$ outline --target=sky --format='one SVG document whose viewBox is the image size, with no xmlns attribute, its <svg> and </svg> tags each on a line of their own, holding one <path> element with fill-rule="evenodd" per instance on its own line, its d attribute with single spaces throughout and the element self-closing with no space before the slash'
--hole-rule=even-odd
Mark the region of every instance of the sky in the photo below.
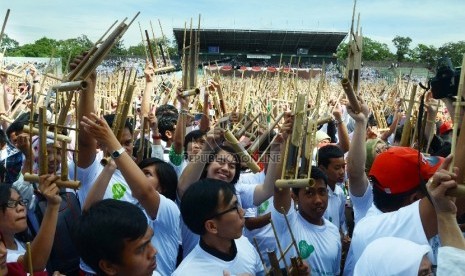
<svg viewBox="0 0 465 276">
<path fill-rule="evenodd" d="M 351 24 L 353 0 L 216 0 L 51 0 L 0 0 L 0 23 L 4 20 L 8 8 L 10 15 L 4 32 L 22 45 L 33 42 L 45 36 L 58 40 L 78 37 L 85 33 L 93 42 L 101 37 L 115 20 L 131 19 L 138 11 L 142 12 L 123 37 L 124 46 L 136 45 L 142 40 L 138 24 L 144 29 L 151 30 L 150 21 L 154 29 L 156 37 L 160 36 L 159 19 L 162 25 L 164 34 L 172 39 L 172 29 L 182 27 L 193 18 L 195 27 L 198 23 L 198 17 L 201 13 L 201 28 L 271 30 L 324 31 L 347 32 Z M 360 13 L 360 24 L 364 36 L 386 44 L 394 51 L 392 40 L 395 36 L 407 36 L 412 39 L 411 48 L 421 43 L 438 47 L 445 43 L 465 40 L 465 0 L 358 0 L 356 13 Z"/>
</svg>

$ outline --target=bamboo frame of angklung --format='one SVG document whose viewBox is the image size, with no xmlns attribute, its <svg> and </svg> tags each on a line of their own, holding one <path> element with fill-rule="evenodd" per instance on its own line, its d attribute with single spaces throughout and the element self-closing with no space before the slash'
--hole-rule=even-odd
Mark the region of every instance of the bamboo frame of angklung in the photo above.
<svg viewBox="0 0 465 276">
<path fill-rule="evenodd" d="M 315 134 L 310 133 L 310 135 L 307 133 L 308 129 L 316 129 L 314 121 L 307 118 L 307 94 L 302 93 L 298 94 L 294 102 L 294 115 L 295 117 L 292 132 L 290 136 L 286 141 L 281 178 L 276 181 L 275 186 L 279 188 L 302 187 L 310 187 L 314 185 L 314 179 L 311 178 L 311 155 L 308 163 L 303 161 L 307 158 L 302 158 L 302 164 L 299 169 L 299 160 L 303 151 L 304 153 L 306 148 L 310 147 L 312 145 L 306 145 L 307 141 L 307 137 L 309 142 L 314 141 Z M 313 146 L 310 150 L 313 151 Z"/>
<path fill-rule="evenodd" d="M 460 135 L 458 135 L 460 118 L 462 113 L 461 111 L 465 108 L 465 101 L 463 100 L 465 97 L 465 70 L 462 70 L 461 72 L 459 85 L 455 104 L 454 119 L 453 135 L 452 140 L 451 153 L 453 153 L 453 159 L 450 166 L 449 170 L 452 172 L 454 165 L 459 169 L 457 176 L 457 181 L 458 187 L 448 192 L 449 195 L 461 197 L 465 197 L 465 147 L 463 146 L 465 143 L 465 118 L 461 118 L 462 120 L 460 128 Z M 463 55 L 462 68 L 465 68 L 465 55 Z M 459 147 L 457 145 L 463 145 Z"/>
<path fill-rule="evenodd" d="M 125 123 L 127 119 L 133 96 L 136 86 L 135 82 L 137 77 L 134 68 L 132 68 L 129 75 L 127 85 L 123 95 L 121 92 L 118 96 L 118 102 L 119 102 L 113 123 L 112 130 L 118 140 L 120 140 L 122 136 L 125 127 Z M 106 166 L 109 162 L 110 157 L 107 154 L 101 161 L 101 165 Z"/>
<path fill-rule="evenodd" d="M 276 242 L 280 255 L 279 259 L 277 256 L 275 250 L 267 250 L 267 254 L 270 262 L 270 267 L 267 267 L 263 259 L 263 256 L 254 237 L 254 244 L 259 255 L 261 261 L 264 268 L 265 275 L 281 276 L 282 274 L 279 262 L 282 261 L 288 274 L 289 275 L 297 275 L 298 269 L 303 263 L 301 258 L 299 249 L 286 214 L 284 208 L 282 208 L 282 214 L 285 219 L 287 228 L 291 238 L 291 243 L 284 250 L 279 239 L 275 226 L 271 219 L 270 222 Z M 293 247 L 296 251 L 297 256 L 290 257 L 291 264 L 289 266 L 286 259 L 286 255 Z M 289 274 L 292 270 L 293 274 Z"/>
<path fill-rule="evenodd" d="M 60 143 L 61 150 L 60 179 L 55 181 L 56 185 L 60 188 L 66 188 L 77 189 L 80 185 L 80 181 L 72 180 L 68 180 L 68 171 L 67 144 L 71 141 L 66 139 L 60 140 L 57 139 L 56 133 L 59 126 L 54 124 L 48 124 L 46 117 L 46 111 L 44 107 L 39 107 L 38 129 L 39 143 L 39 174 L 25 173 L 24 178 L 25 181 L 39 183 L 39 176 L 44 174 L 48 174 L 48 162 L 47 141 L 48 135 L 47 131 L 49 126 L 53 126 L 55 131 L 54 142 L 54 148 L 56 142 L 59 141 Z M 30 158 L 33 158 L 32 149 L 32 144 L 31 142 Z M 30 135 L 32 138 L 33 131 L 31 131 Z M 32 173 L 32 167 L 29 167 L 30 171 Z M 55 147 L 54 154 L 57 154 Z"/>
</svg>

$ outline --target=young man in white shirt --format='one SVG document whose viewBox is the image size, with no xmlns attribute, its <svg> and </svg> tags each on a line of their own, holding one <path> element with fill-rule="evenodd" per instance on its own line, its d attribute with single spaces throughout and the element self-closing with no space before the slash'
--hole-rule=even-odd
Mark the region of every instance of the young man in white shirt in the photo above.
<svg viewBox="0 0 465 276">
<path fill-rule="evenodd" d="M 234 275 L 246 273 L 251 275 L 255 275 L 264 269 L 260 261 L 258 254 L 255 249 L 246 238 L 242 236 L 244 224 L 244 211 L 240 206 L 234 190 L 234 186 L 221 180 L 207 179 L 200 180 L 189 187 L 184 194 L 181 203 L 181 212 L 184 222 L 193 233 L 200 235 L 200 240 L 196 247 L 187 255 L 172 275 L 223 275 L 223 273 L 230 273 Z"/>
<path fill-rule="evenodd" d="M 344 153 L 337 145 L 328 145 L 321 147 L 318 151 L 318 166 L 326 175 L 328 179 L 328 207 L 325 213 L 325 218 L 332 222 L 344 235 L 347 235 L 347 229 L 345 215 L 345 204 L 346 200 L 344 192 L 340 185 L 344 185 L 345 173 L 345 166 Z"/>
<path fill-rule="evenodd" d="M 155 271 L 156 267 L 156 258 L 157 250 L 152 246 L 151 239 L 154 233 L 151 227 L 148 225 L 146 217 L 140 208 L 132 204 L 122 201 L 108 199 L 96 203 L 83 213 L 79 220 L 75 229 L 75 243 L 81 257 L 98 275 L 128 275 L 141 276 L 160 275 Z"/>
<path fill-rule="evenodd" d="M 283 214 L 286 215 L 299 250 L 297 253 L 293 247 L 286 256 L 287 263 L 290 264 L 290 258 L 299 256 L 300 258 L 308 263 L 311 269 L 311 275 L 339 275 L 340 271 L 341 253 L 341 237 L 338 228 L 324 217 L 328 202 L 327 176 L 314 165 L 311 170 L 311 176 L 314 181 L 314 186 L 303 188 L 292 188 L 292 196 L 290 188 L 275 188 L 274 199 L 274 208 L 271 216 L 279 237 L 280 242 L 284 246 L 288 246 L 292 240 Z M 297 210 L 293 207 L 298 204 Z"/>
</svg>

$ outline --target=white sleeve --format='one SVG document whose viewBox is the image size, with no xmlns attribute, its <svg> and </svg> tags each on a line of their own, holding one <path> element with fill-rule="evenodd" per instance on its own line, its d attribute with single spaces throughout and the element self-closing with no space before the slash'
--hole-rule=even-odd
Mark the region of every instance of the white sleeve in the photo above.
<svg viewBox="0 0 465 276">
<path fill-rule="evenodd" d="M 465 275 L 465 262 L 463 261 L 465 258 L 465 251 L 454 247 L 445 246 L 439 248 L 438 259 L 437 271 L 437 275 Z"/>
<path fill-rule="evenodd" d="M 257 209 L 256 207 L 254 208 L 248 208 L 244 210 L 245 212 L 244 217 L 247 218 L 251 218 L 256 217 L 258 212 L 257 213 Z"/>
<path fill-rule="evenodd" d="M 152 152 L 151 157 L 160 158 L 158 159 L 164 160 L 164 152 L 163 147 L 162 145 L 158 145 L 152 144 Z"/>
<path fill-rule="evenodd" d="M 355 224 L 365 217 L 369 208 L 372 206 L 373 200 L 373 194 L 371 185 L 369 184 L 366 189 L 365 194 L 361 197 L 357 197 L 353 195 L 353 194 L 349 192 L 351 201 L 352 203 L 354 214 L 354 222 Z"/>
</svg>

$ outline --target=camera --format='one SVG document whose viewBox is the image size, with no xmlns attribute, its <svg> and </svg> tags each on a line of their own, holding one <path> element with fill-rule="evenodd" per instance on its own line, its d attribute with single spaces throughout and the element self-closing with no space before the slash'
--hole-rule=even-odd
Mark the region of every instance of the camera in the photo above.
<svg viewBox="0 0 465 276">
<path fill-rule="evenodd" d="M 454 69 L 452 65 L 451 59 L 447 57 L 443 57 L 438 60 L 438 63 L 436 71 L 436 75 L 430 79 L 430 85 L 433 98 L 437 99 L 448 98 L 452 98 L 456 96 L 458 88 L 460 77 L 461 68 Z"/>
</svg>

